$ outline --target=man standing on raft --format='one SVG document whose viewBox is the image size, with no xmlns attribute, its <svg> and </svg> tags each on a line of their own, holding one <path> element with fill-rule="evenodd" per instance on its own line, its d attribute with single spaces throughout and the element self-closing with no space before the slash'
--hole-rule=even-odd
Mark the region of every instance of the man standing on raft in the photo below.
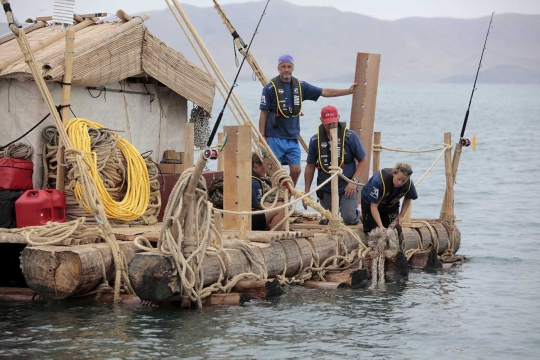
<svg viewBox="0 0 540 360">
<path fill-rule="evenodd" d="M 331 141 L 337 141 L 339 167 L 342 167 L 343 175 L 357 183 L 359 178 L 366 166 L 366 153 L 357 134 L 351 130 L 347 129 L 347 124 L 339 121 L 340 117 L 336 107 L 330 105 L 322 108 L 320 120 L 322 124 L 318 128 L 318 132 L 310 138 L 309 149 L 304 177 L 305 181 L 305 193 L 309 192 L 314 177 L 315 169 L 318 168 L 317 187 L 330 177 L 331 155 Z M 360 213 L 358 209 L 358 186 L 339 177 L 338 181 L 339 205 L 341 216 L 345 225 L 354 225 L 360 222 Z M 321 206 L 327 210 L 331 210 L 332 199 L 331 184 L 327 182 L 317 193 Z M 330 131 L 334 128 L 338 129 L 337 139 L 332 139 Z M 326 224 L 328 220 L 321 220 L 320 224 Z M 303 207 L 307 209 L 306 202 Z"/>
<path fill-rule="evenodd" d="M 263 88 L 260 105 L 259 131 L 266 139 L 270 147 L 282 165 L 289 165 L 291 180 L 296 184 L 301 172 L 301 154 L 298 142 L 300 131 L 299 117 L 302 113 L 302 101 L 307 100 L 317 101 L 320 96 L 327 97 L 334 97 L 352 94 L 356 83 L 347 89 L 338 89 L 320 88 L 299 80 L 292 76 L 294 69 L 294 61 L 291 55 L 285 54 L 279 57 L 277 68 L 280 75 L 275 77 Z"/>
<path fill-rule="evenodd" d="M 385 168 L 374 174 L 365 185 L 362 190 L 361 198 L 362 220 L 364 231 L 368 232 L 377 227 L 385 230 L 395 218 L 400 225 L 412 201 L 418 198 L 415 186 L 410 177 L 413 172 L 411 166 L 406 163 L 398 163 L 392 168 Z M 403 205 L 399 212 L 400 198 L 404 198 Z"/>
</svg>

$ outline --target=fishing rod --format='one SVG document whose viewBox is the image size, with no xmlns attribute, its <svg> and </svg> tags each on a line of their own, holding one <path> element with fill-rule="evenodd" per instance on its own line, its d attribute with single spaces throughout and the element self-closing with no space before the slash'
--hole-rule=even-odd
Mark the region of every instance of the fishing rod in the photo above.
<svg viewBox="0 0 540 360">
<path fill-rule="evenodd" d="M 489 36 L 493 18 L 495 12 L 493 12 L 491 16 L 490 22 L 488 28 L 482 52 L 473 86 L 473 87 L 469 103 L 465 116 L 460 136 L 460 142 L 462 146 L 470 146 L 470 140 L 464 138 L 464 135 L 469 115 L 471 105 L 474 93 L 476 89 L 476 84 L 481 66 L 484 53 L 488 37 Z"/>
<path fill-rule="evenodd" d="M 260 24 L 265 14 L 267 8 L 269 4 L 270 0 L 267 0 L 267 2 L 262 13 L 258 23 L 250 41 L 236 75 L 232 85 L 231 86 L 222 108 L 217 119 L 211 134 L 207 142 L 207 145 L 209 148 L 212 143 L 224 113 L 226 106 L 234 88 L 239 75 L 243 65 L 249 53 L 250 48 L 257 33 Z"/>
</svg>

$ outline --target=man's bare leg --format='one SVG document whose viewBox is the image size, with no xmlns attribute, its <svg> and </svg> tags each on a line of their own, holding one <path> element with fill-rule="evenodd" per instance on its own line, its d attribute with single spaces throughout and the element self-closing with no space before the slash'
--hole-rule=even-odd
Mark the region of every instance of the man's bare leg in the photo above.
<svg viewBox="0 0 540 360">
<path fill-rule="evenodd" d="M 291 164 L 289 165 L 290 169 L 290 176 L 292 180 L 295 187 L 296 187 L 296 185 L 301 173 L 301 165 L 295 165 Z"/>
</svg>

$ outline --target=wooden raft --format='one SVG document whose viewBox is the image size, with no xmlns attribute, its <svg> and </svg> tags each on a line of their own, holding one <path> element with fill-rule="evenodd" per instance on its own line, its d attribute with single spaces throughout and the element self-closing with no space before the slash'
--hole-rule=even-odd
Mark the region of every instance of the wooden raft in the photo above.
<svg viewBox="0 0 540 360">
<path fill-rule="evenodd" d="M 114 268 L 109 246 L 103 243 L 72 246 L 40 246 L 26 247 L 21 253 L 21 267 L 25 278 L 30 288 L 46 299 L 62 299 L 83 294 L 93 290 L 103 281 L 103 268 L 108 279 L 112 279 Z M 286 278 L 297 274 L 312 261 L 312 249 L 320 256 L 319 264 L 336 253 L 335 245 L 330 235 L 312 230 L 295 229 L 289 233 L 248 232 L 248 238 L 264 239 L 264 242 L 252 242 L 251 247 L 264 259 L 269 279 L 285 273 Z M 121 248 L 125 253 L 129 264 L 129 274 L 132 285 L 139 298 L 153 302 L 179 300 L 181 291 L 178 285 L 178 277 L 171 257 L 155 253 L 141 253 L 131 241 L 140 234 L 121 235 L 116 236 L 129 241 L 119 241 Z M 426 226 L 417 228 L 403 228 L 405 249 L 417 249 L 420 243 L 425 250 L 431 243 L 431 235 Z M 231 259 L 231 265 L 226 277 L 229 279 L 239 274 L 256 270 L 251 267 L 248 260 L 241 250 L 226 250 Z M 220 266 L 218 258 L 206 256 L 203 261 L 204 287 L 212 284 L 219 278 Z M 433 255 L 430 251 L 424 250 L 415 254 L 409 261 L 409 265 L 414 268 L 433 267 Z M 441 223 L 432 224 L 438 238 L 440 255 L 448 246 L 449 233 Z M 0 234 L 0 242 L 19 243 L 23 241 L 19 235 L 9 234 Z M 352 236 L 345 234 L 344 241 L 349 252 L 357 248 L 358 244 Z M 385 263 L 389 275 L 392 271 L 392 256 L 388 255 Z M 363 243 L 367 245 L 367 237 L 363 231 L 356 230 Z M 459 250 L 460 234 L 456 231 L 455 251 Z M 148 234 L 155 241 L 159 235 L 153 228 Z M 224 237 L 236 237 L 235 232 L 224 232 Z M 364 265 L 370 265 L 367 258 Z"/>
</svg>

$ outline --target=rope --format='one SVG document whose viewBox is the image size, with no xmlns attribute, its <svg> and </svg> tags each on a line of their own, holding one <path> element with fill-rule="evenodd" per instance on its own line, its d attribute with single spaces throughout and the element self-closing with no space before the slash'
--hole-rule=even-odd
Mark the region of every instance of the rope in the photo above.
<svg viewBox="0 0 540 360">
<path fill-rule="evenodd" d="M 14 143 L 3 148 L 2 152 L 0 152 L 0 157 L 4 156 L 6 157 L 22 159 L 31 159 L 32 155 L 33 155 L 34 151 L 32 147 L 26 144 L 22 143 Z"/>
<path fill-rule="evenodd" d="M 424 150 L 408 150 L 391 148 L 382 146 L 383 145 L 379 145 L 374 151 L 388 150 L 389 151 L 395 152 L 412 153 L 423 153 L 432 152 L 444 149 L 446 147 L 441 147 Z"/>
<path fill-rule="evenodd" d="M 445 144 L 445 146 L 443 147 L 441 152 L 432 164 L 420 178 L 420 179 L 415 182 L 415 186 L 418 186 L 420 183 L 427 175 L 433 168 L 448 148 L 452 148 L 452 145 L 450 144 Z"/>
<path fill-rule="evenodd" d="M 125 158 L 127 163 L 127 177 L 128 185 L 126 193 L 124 197 L 121 201 L 115 201 L 110 195 L 103 183 L 99 175 L 99 170 L 96 155 L 91 149 L 91 138 L 88 132 L 92 129 L 103 129 L 103 126 L 90 120 L 74 118 L 66 125 L 66 130 L 73 142 L 74 148 L 84 152 L 86 164 L 89 168 L 90 173 L 92 178 L 96 183 L 98 194 L 103 204 L 106 216 L 110 218 L 125 220 L 135 220 L 145 213 L 149 201 L 150 193 L 150 186 L 146 163 L 134 146 L 129 143 L 124 139 L 120 139 L 115 135 L 111 136 L 117 141 L 118 146 Z M 80 204 L 88 211 L 90 211 L 87 201 L 83 194 L 83 189 L 81 183 L 77 182 L 75 188 L 75 195 Z"/>
</svg>

